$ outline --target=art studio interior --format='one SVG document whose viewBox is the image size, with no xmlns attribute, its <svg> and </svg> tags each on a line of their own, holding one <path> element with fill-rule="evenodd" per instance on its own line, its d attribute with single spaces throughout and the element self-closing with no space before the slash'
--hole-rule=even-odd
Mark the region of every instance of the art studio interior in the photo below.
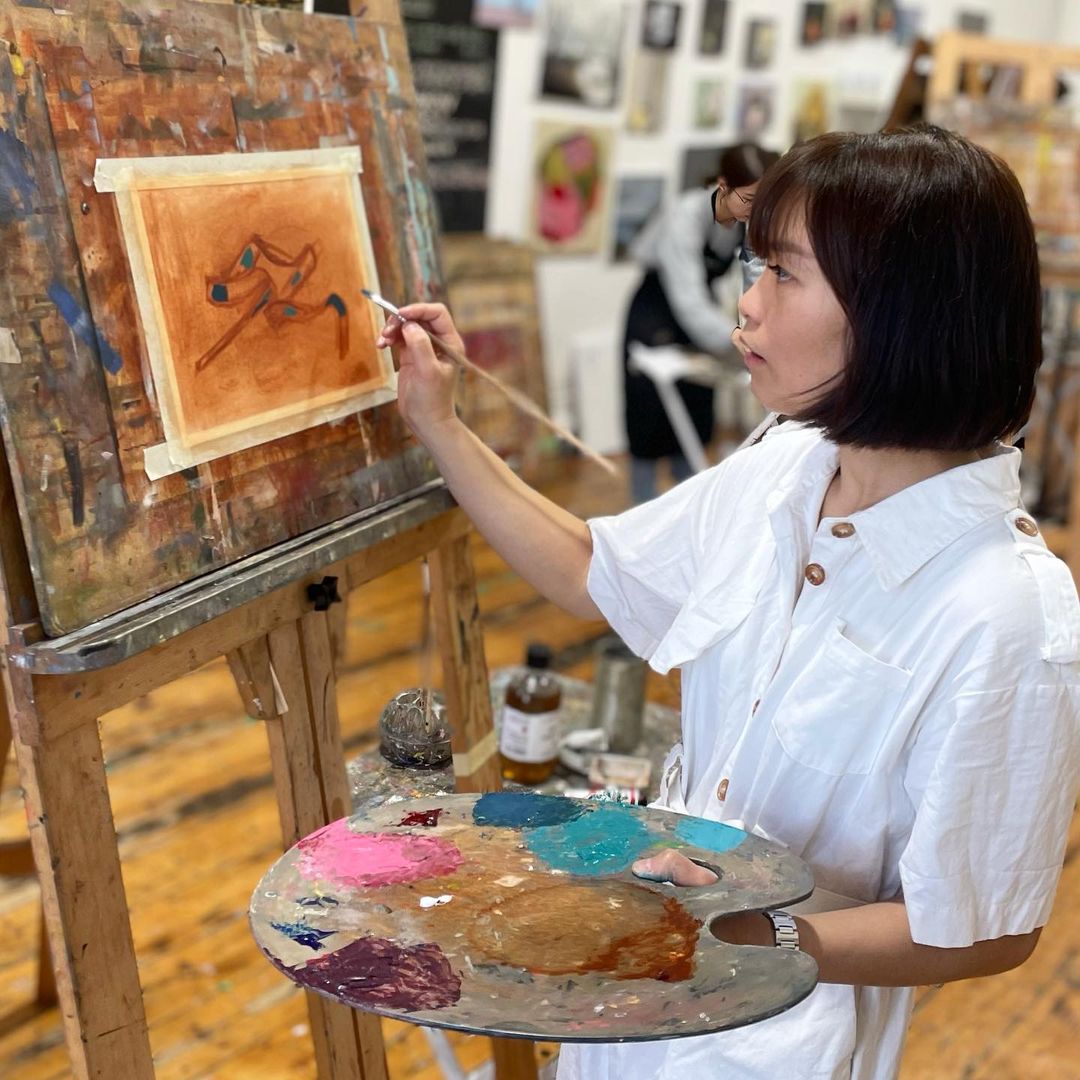
<svg viewBox="0 0 1080 1080">
<path fill-rule="evenodd" d="M 1080 1080 L 1080 2 L 1046 0 L 0 0 L 0 1079 L 52 1080 Z"/>
</svg>

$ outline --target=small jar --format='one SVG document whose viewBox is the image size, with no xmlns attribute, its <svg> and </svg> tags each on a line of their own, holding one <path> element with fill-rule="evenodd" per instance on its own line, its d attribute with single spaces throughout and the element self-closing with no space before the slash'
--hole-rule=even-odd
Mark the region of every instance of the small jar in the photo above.
<svg viewBox="0 0 1080 1080">
<path fill-rule="evenodd" d="M 380 751 L 387 760 L 398 766 L 418 768 L 441 768 L 451 760 L 451 727 L 448 721 L 443 696 L 438 691 L 427 691 L 423 688 L 410 688 L 395 695 L 384 707 L 379 719 Z"/>
</svg>

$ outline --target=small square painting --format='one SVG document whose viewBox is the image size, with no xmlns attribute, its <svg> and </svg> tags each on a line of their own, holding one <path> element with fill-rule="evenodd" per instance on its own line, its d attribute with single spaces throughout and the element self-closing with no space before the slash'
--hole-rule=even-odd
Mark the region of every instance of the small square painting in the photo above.
<svg viewBox="0 0 1080 1080">
<path fill-rule="evenodd" d="M 355 169 L 307 168 L 290 163 L 277 170 L 266 160 L 238 171 L 198 172 L 198 158 L 194 164 L 134 180 L 119 202 L 170 459 L 181 467 L 277 438 L 393 397 L 393 367 L 375 344 L 378 328 L 375 312 L 360 290 L 379 290 Z M 189 159 L 156 159 L 160 162 L 193 161 Z"/>
</svg>

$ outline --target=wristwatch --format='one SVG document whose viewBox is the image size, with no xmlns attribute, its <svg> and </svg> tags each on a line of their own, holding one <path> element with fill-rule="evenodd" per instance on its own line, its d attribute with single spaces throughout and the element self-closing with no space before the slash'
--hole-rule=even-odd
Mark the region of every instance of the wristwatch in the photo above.
<svg viewBox="0 0 1080 1080">
<path fill-rule="evenodd" d="M 793 916 L 783 910 L 765 910 L 761 913 L 772 923 L 775 937 L 775 946 L 782 949 L 797 950 L 799 946 L 799 934 L 796 922 Z"/>
</svg>

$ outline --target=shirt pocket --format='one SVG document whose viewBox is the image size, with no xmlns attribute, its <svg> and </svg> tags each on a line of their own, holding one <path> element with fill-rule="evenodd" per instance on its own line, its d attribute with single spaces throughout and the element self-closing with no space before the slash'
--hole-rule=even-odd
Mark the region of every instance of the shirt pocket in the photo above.
<svg viewBox="0 0 1080 1080">
<path fill-rule="evenodd" d="M 772 725 L 777 738 L 787 755 L 804 766 L 831 775 L 866 774 L 872 772 L 911 679 L 911 672 L 882 661 L 863 651 L 844 634 L 845 623 L 838 619 L 828 629 L 823 647 L 794 679 L 773 712 Z"/>
</svg>

